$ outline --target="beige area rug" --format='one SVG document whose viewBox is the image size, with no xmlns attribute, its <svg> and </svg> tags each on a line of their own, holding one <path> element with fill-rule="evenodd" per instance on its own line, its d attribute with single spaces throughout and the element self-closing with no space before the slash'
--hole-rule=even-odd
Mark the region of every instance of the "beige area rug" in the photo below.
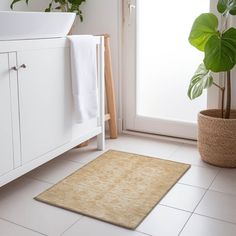
<svg viewBox="0 0 236 236">
<path fill-rule="evenodd" d="M 47 190 L 36 197 L 35 199 L 46 203 L 66 209 L 88 216 L 120 226 L 131 229 L 135 229 L 153 208 L 188 169 L 190 165 L 150 157 L 124 152 L 110 150 L 105 153 Z"/>
</svg>

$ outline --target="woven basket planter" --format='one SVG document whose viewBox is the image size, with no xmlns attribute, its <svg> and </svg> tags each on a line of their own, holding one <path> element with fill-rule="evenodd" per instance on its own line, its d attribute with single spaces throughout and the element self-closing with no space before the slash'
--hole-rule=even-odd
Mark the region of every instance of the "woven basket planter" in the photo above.
<svg viewBox="0 0 236 236">
<path fill-rule="evenodd" d="M 205 110 L 200 112 L 198 116 L 198 147 L 202 160 L 210 164 L 222 167 L 236 167 L 236 110 L 232 110 L 230 119 L 224 119 L 220 118 L 221 116 L 221 111 L 216 109 L 212 110 Z"/>
</svg>

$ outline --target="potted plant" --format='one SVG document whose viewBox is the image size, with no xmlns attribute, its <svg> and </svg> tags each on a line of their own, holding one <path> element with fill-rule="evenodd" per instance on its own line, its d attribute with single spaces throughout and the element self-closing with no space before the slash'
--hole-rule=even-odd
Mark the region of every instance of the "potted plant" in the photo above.
<svg viewBox="0 0 236 236">
<path fill-rule="evenodd" d="M 217 9 L 221 16 L 221 21 L 220 26 L 217 16 L 212 13 L 204 13 L 197 17 L 193 24 L 189 37 L 189 43 L 199 50 L 204 52 L 204 59 L 202 64 L 200 64 L 191 80 L 188 90 L 188 95 L 190 99 L 194 99 L 200 96 L 204 89 L 214 86 L 218 87 L 221 92 L 221 109 L 214 109 L 201 111 L 198 116 L 198 148 L 202 159 L 211 164 L 224 167 L 236 167 L 236 111 L 231 109 L 231 71 L 236 63 L 236 29 L 233 27 L 227 27 L 228 18 L 232 15 L 232 16 L 236 15 L 236 0 L 218 0 Z M 219 84 L 215 83 L 213 77 L 212 72 L 223 72 L 223 75 Z"/>
<path fill-rule="evenodd" d="M 79 17 L 81 21 L 83 21 L 83 17 L 82 12 L 80 9 L 81 4 L 87 0 L 51 0 L 48 6 L 45 10 L 45 12 L 49 12 L 55 9 L 55 10 L 59 10 L 63 12 L 75 12 Z M 14 4 L 21 1 L 25 1 L 28 5 L 29 1 L 30 0 L 13 0 L 11 4 L 11 9 L 13 9 Z"/>
</svg>

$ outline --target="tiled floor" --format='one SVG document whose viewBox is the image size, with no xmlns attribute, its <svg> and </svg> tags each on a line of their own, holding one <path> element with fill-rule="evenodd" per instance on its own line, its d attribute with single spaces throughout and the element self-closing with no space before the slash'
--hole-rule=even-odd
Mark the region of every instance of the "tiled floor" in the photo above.
<svg viewBox="0 0 236 236">
<path fill-rule="evenodd" d="M 59 236 L 141 236 L 147 235 L 152 236 L 236 236 L 236 169 L 223 169 L 211 166 L 201 161 L 195 145 L 185 144 L 133 136 L 127 135 L 122 135 L 118 140 L 107 140 L 106 145 L 106 149 L 113 149 L 137 153 L 192 164 L 191 168 L 178 182 L 153 210 L 137 228 L 134 232 L 96 220 L 68 211 L 45 204 L 34 200 L 33 197 L 103 153 L 96 150 L 95 143 L 91 142 L 88 147 L 80 149 L 74 149 L 20 178 L 5 186 L 0 189 L 0 236 L 38 236 L 42 235 Z"/>
</svg>

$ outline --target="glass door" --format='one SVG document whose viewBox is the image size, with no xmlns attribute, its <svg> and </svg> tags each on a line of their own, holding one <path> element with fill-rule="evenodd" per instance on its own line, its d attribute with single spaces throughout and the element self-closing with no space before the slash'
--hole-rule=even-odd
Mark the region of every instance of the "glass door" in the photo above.
<svg viewBox="0 0 236 236">
<path fill-rule="evenodd" d="M 124 5 L 125 13 L 124 30 L 125 40 L 124 61 L 125 80 L 124 84 L 126 101 L 124 105 L 126 129 L 144 132 L 192 139 L 196 139 L 196 135 L 197 113 L 201 110 L 206 109 L 208 105 L 208 94 L 205 92 L 201 97 L 191 102 L 187 96 L 187 91 L 190 79 L 198 66 L 202 61 L 204 55 L 191 46 L 188 42 L 188 36 L 193 22 L 196 17 L 202 13 L 209 12 L 210 6 L 210 1 L 204 0 L 185 0 L 175 1 L 137 0 L 135 1 L 125 1 Z"/>
</svg>

